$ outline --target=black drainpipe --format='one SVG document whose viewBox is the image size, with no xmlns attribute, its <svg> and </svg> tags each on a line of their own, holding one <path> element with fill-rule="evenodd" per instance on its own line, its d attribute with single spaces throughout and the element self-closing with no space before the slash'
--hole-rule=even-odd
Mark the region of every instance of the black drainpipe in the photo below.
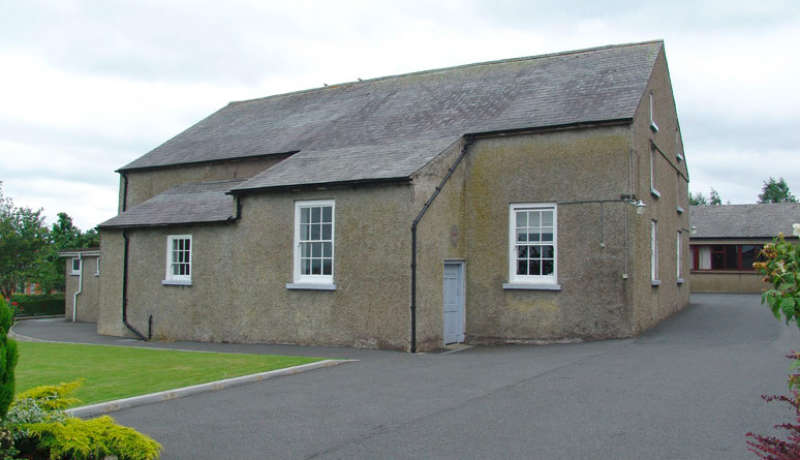
<svg viewBox="0 0 800 460">
<path fill-rule="evenodd" d="M 132 326 L 127 320 L 127 293 L 128 271 L 129 240 L 127 230 L 123 230 L 122 234 L 124 241 L 123 266 L 122 295 L 122 320 L 124 325 L 141 339 L 147 341 L 146 337 Z"/>
<path fill-rule="evenodd" d="M 412 223 L 411 228 L 411 235 L 412 239 L 411 250 L 411 299 L 410 304 L 411 326 L 411 353 L 416 353 L 416 262 L 417 228 L 419 223 L 433 202 L 445 185 L 467 153 L 467 149 L 473 141 L 471 137 L 464 136 L 464 142 L 461 148 L 459 155 L 455 161 L 427 201 Z"/>
</svg>

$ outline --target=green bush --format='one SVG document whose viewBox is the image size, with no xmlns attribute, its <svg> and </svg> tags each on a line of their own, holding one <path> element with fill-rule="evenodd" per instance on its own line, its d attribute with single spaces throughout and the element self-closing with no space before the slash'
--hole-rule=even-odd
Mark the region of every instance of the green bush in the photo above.
<svg viewBox="0 0 800 460">
<path fill-rule="evenodd" d="M 65 314 L 65 299 L 64 294 L 53 294 L 51 295 L 13 295 L 11 298 L 12 303 L 16 303 L 15 310 L 17 316 L 59 315 Z"/>
<path fill-rule="evenodd" d="M 70 396 L 73 392 L 83 384 L 82 379 L 67 383 L 61 383 L 57 385 L 47 385 L 35 387 L 20 393 L 16 396 L 12 408 L 21 402 L 29 399 L 34 401 L 42 408 L 46 410 L 63 410 L 73 404 L 81 402 L 77 398 Z"/>
<path fill-rule="evenodd" d="M 49 450 L 50 458 L 58 459 L 65 458 L 78 460 L 89 459 L 100 459 L 106 456 L 115 456 L 121 460 L 125 459 L 134 460 L 148 460 L 158 458 L 161 448 L 160 444 L 151 438 L 138 432 L 131 428 L 118 425 L 110 416 L 103 416 L 88 420 L 71 417 L 62 422 L 45 422 L 29 425 L 30 432 L 39 439 L 39 447 Z"/>
<path fill-rule="evenodd" d="M 115 456 L 120 460 L 151 460 L 159 457 L 161 445 L 153 439 L 130 428 L 116 424 L 112 418 L 107 416 L 86 420 L 68 416 L 63 409 L 76 400 L 70 395 L 81 385 L 81 381 L 36 387 L 19 394 L 12 405 L 4 421 L 4 429 L 10 431 L 15 449 L 27 458 L 74 459 L 101 459 L 107 456 Z"/>
<path fill-rule="evenodd" d="M 8 332 L 13 322 L 13 315 L 12 311 L 8 306 L 4 298 L 0 295 L 0 418 L 5 417 L 14 397 L 14 369 L 16 365 L 18 356 L 17 345 L 15 341 L 7 337 Z"/>
</svg>

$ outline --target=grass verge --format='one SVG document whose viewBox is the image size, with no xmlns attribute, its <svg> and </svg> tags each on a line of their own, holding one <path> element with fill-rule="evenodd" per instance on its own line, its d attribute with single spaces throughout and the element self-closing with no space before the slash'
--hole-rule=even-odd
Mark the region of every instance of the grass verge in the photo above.
<svg viewBox="0 0 800 460">
<path fill-rule="evenodd" d="M 228 378 L 284 368 L 318 361 L 324 358 L 292 356 L 215 353 L 148 349 L 142 348 L 53 343 L 25 342 L 19 341 L 19 363 L 16 368 L 16 391 L 20 392 L 36 386 L 60 383 L 83 379 L 84 383 L 73 395 L 82 401 L 79 405 L 84 405 L 183 387 Z"/>
</svg>

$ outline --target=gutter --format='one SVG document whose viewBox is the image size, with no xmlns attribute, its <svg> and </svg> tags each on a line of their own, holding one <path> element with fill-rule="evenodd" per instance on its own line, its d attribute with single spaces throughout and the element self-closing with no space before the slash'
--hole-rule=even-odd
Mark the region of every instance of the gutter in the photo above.
<svg viewBox="0 0 800 460">
<path fill-rule="evenodd" d="M 123 323 L 126 327 L 143 341 L 147 341 L 147 338 L 140 332 L 133 327 L 127 320 L 127 295 L 128 273 L 129 245 L 129 238 L 126 230 L 123 230 L 122 234 L 124 241 L 123 264 L 122 295 L 122 319 Z"/>
<path fill-rule="evenodd" d="M 417 263 L 416 265 L 417 229 L 418 225 L 434 201 L 466 155 L 468 147 L 472 144 L 473 140 L 472 136 L 464 136 L 464 142 L 461 148 L 459 155 L 432 194 L 425 203 L 423 207 L 413 221 L 411 227 L 411 235 L 412 239 L 411 250 L 411 294 L 410 305 L 411 325 L 410 348 L 410 353 L 416 353 L 416 295 Z"/>
<path fill-rule="evenodd" d="M 79 268 L 80 266 L 79 275 L 79 285 L 77 291 L 73 295 L 73 301 L 72 322 L 74 323 L 76 322 L 77 308 L 77 300 L 78 296 L 82 293 L 82 284 L 84 268 L 82 258 L 82 254 L 78 252 Z"/>
</svg>

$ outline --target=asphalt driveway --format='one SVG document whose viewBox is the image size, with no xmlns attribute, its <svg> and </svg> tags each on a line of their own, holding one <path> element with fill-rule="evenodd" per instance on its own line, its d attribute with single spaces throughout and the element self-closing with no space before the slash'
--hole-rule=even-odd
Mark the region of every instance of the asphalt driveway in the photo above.
<svg viewBox="0 0 800 460">
<path fill-rule="evenodd" d="M 169 347 L 311 355 L 338 358 L 359 358 L 360 362 L 113 413 L 118 421 L 152 435 L 164 445 L 164 459 L 273 458 L 524 458 L 659 459 L 756 458 L 746 450 L 744 434 L 748 431 L 768 433 L 772 424 L 791 419 L 790 409 L 761 401 L 760 394 L 784 392 L 789 361 L 782 356 L 791 349 L 800 349 L 800 332 L 776 321 L 755 295 L 694 295 L 690 307 L 637 339 L 563 345 L 480 347 L 452 354 L 424 354 L 278 346 L 174 343 Z M 20 334 L 76 341 L 139 344 L 94 335 L 90 326 L 51 321 L 21 322 L 14 330 Z"/>
</svg>

